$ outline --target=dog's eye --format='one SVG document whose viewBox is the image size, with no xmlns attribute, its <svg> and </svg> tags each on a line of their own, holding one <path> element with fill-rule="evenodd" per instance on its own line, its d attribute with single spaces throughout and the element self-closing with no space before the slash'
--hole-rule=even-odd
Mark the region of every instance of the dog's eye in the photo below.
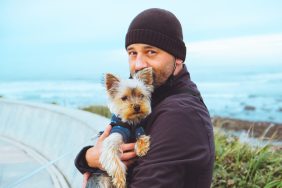
<svg viewBox="0 0 282 188">
<path fill-rule="evenodd" d="M 123 101 L 125 101 L 129 98 L 127 96 L 123 96 L 121 99 Z"/>
<path fill-rule="evenodd" d="M 143 99 L 144 97 L 144 95 L 142 94 L 140 94 L 140 98 Z"/>
</svg>

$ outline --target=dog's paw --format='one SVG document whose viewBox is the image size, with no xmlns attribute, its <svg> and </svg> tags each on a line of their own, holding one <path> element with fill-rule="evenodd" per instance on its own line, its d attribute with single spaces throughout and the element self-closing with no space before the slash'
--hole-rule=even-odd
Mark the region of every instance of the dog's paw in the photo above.
<svg viewBox="0 0 282 188">
<path fill-rule="evenodd" d="M 143 135 L 139 137 L 135 145 L 135 151 L 137 155 L 137 156 L 141 157 L 147 154 L 148 151 L 150 147 L 150 136 Z"/>
</svg>

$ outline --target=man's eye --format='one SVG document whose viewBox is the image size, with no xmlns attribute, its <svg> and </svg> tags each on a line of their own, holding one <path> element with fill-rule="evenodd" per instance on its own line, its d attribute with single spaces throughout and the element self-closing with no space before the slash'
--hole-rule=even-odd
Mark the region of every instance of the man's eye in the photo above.
<svg viewBox="0 0 282 188">
<path fill-rule="evenodd" d="M 125 101 L 129 98 L 127 96 L 123 96 L 121 99 L 123 101 Z"/>
<path fill-rule="evenodd" d="M 129 57 L 130 56 L 133 56 L 137 54 L 136 52 L 132 51 L 128 52 Z"/>
<path fill-rule="evenodd" d="M 156 51 L 152 50 L 149 50 L 148 53 L 149 55 L 153 55 L 156 54 Z"/>
</svg>

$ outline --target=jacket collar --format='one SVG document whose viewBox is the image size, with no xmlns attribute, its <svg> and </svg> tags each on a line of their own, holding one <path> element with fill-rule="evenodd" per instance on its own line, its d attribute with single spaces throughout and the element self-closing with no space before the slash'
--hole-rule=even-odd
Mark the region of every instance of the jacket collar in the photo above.
<svg viewBox="0 0 282 188">
<path fill-rule="evenodd" d="M 191 88 L 196 91 L 195 92 L 199 93 L 195 84 L 191 81 L 189 73 L 184 63 L 183 68 L 176 76 L 171 77 L 161 86 L 156 89 L 155 90 L 152 95 L 152 103 L 151 101 L 152 108 L 153 108 L 163 100 L 167 97 L 170 96 L 168 93 L 174 90 L 181 88 Z"/>
</svg>

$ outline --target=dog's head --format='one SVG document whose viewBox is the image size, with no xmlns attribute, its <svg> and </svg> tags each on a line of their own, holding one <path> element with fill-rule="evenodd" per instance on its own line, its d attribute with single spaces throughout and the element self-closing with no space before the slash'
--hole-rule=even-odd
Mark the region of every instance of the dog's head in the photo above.
<svg viewBox="0 0 282 188">
<path fill-rule="evenodd" d="M 133 79 L 129 79 L 123 80 L 111 74 L 106 74 L 105 79 L 105 84 L 108 96 L 110 100 L 109 107 L 112 113 L 121 118 L 125 122 L 133 124 L 137 124 L 148 115 L 151 113 L 151 109 L 150 102 L 151 94 L 153 91 L 153 73 L 152 68 L 146 68 L 136 73 L 133 77 Z"/>
</svg>

